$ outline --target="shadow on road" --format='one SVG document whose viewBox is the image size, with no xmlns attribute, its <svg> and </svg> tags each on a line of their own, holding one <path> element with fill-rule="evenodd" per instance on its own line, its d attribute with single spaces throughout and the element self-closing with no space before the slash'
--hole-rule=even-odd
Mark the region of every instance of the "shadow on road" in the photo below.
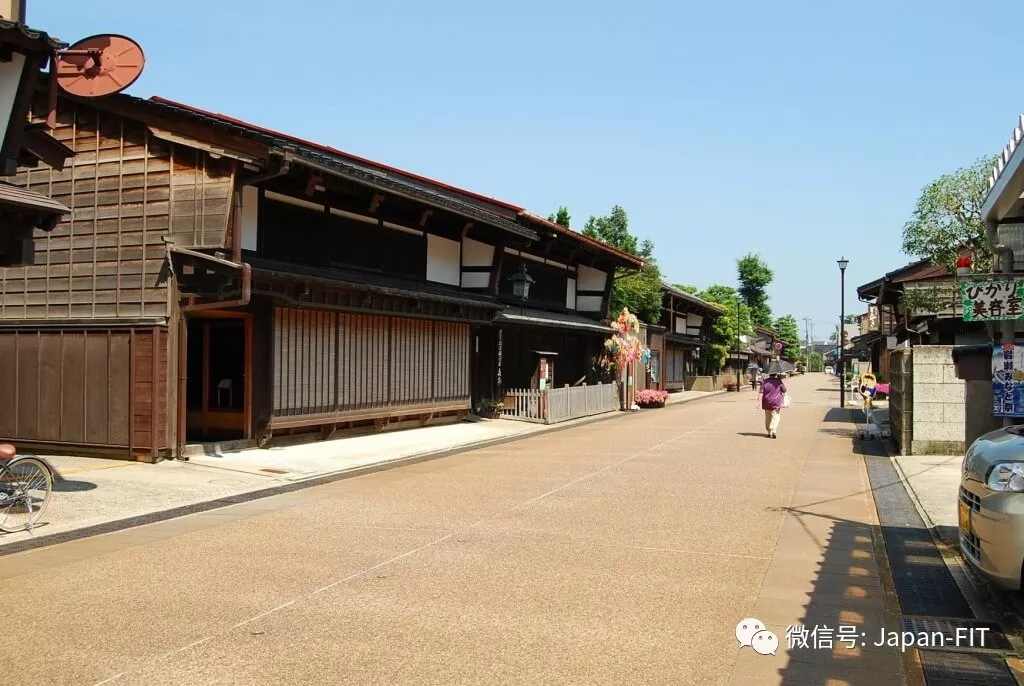
<svg viewBox="0 0 1024 686">
<path fill-rule="evenodd" d="M 54 472 L 53 481 L 53 490 L 56 492 L 80 492 L 95 490 L 98 486 L 92 482 L 65 479 L 59 473 Z"/>
</svg>

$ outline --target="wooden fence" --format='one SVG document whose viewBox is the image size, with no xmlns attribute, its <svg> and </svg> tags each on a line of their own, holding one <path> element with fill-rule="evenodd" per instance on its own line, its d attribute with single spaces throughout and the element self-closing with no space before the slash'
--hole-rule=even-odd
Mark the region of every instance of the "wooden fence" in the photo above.
<svg viewBox="0 0 1024 686">
<path fill-rule="evenodd" d="M 548 424 L 614 411 L 621 409 L 617 384 L 613 383 L 546 389 L 511 389 L 506 392 L 502 414 L 504 418 Z"/>
</svg>

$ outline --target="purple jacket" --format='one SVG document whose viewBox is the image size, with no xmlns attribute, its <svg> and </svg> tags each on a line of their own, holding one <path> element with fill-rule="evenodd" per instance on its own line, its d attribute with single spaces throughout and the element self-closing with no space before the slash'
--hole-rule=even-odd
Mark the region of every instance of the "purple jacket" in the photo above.
<svg viewBox="0 0 1024 686">
<path fill-rule="evenodd" d="M 762 408 L 766 410 L 780 410 L 783 406 L 783 397 L 786 392 L 786 388 L 781 379 L 775 378 L 768 378 L 762 382 L 761 386 L 762 402 Z"/>
</svg>

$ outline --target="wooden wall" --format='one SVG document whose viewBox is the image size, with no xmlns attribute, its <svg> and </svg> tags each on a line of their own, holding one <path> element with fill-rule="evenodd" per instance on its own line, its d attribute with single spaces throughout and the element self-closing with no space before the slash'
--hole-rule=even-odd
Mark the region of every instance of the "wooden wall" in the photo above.
<svg viewBox="0 0 1024 686">
<path fill-rule="evenodd" d="M 74 211 L 52 232 L 35 231 L 35 265 L 0 270 L 0 320 L 131 319 L 168 316 L 170 297 L 167 286 L 165 237 L 182 247 L 230 247 L 229 219 L 235 163 L 226 159 L 214 160 L 205 152 L 160 140 L 142 123 L 61 98 L 58 108 L 58 123 L 53 135 L 77 153 L 62 172 L 44 166 L 20 170 L 13 182 L 54 198 Z"/>
<path fill-rule="evenodd" d="M 396 317 L 350 314 L 308 309 L 275 308 L 273 331 L 272 414 L 271 425 L 300 425 L 334 417 L 340 421 L 347 417 L 365 418 L 394 416 L 403 409 L 443 405 L 469 409 L 469 324 Z"/>
<path fill-rule="evenodd" d="M 0 331 L 0 379 L 4 380 L 5 392 L 0 395 L 0 440 L 23 443 L 59 444 L 112 449 L 132 455 L 162 452 L 168 447 L 167 388 L 168 337 L 166 328 L 109 329 L 30 331 Z"/>
</svg>

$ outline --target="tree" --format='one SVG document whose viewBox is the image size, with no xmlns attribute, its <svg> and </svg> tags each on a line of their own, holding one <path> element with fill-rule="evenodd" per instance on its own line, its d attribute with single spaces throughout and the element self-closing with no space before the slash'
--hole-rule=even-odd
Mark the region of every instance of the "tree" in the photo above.
<svg viewBox="0 0 1024 686">
<path fill-rule="evenodd" d="M 548 221 L 558 224 L 566 228 L 570 228 L 570 223 L 571 217 L 567 207 L 563 206 L 559 206 L 557 212 L 548 216 Z"/>
<path fill-rule="evenodd" d="M 617 205 L 612 208 L 610 215 L 606 217 L 589 217 L 584 226 L 582 233 L 590 238 L 594 238 L 625 252 L 635 255 L 640 255 L 637 238 L 630 233 L 628 226 L 628 216 L 623 208 Z"/>
<path fill-rule="evenodd" d="M 847 315 L 843 321 L 847 324 L 858 324 L 860 320 L 860 316 L 855 314 Z"/>
<path fill-rule="evenodd" d="M 690 294 L 699 296 L 699 290 L 696 286 L 685 284 L 674 284 L 674 287 L 682 291 Z"/>
<path fill-rule="evenodd" d="M 779 339 L 783 344 L 781 356 L 791 360 L 798 358 L 800 354 L 800 338 L 799 329 L 795 318 L 791 315 L 784 315 L 776 319 L 773 328 L 779 333 Z"/>
<path fill-rule="evenodd" d="M 767 287 L 775 276 L 758 254 L 750 253 L 736 261 L 740 285 L 740 295 L 749 307 L 754 324 L 763 327 L 771 327 L 771 310 L 768 302 Z"/>
<path fill-rule="evenodd" d="M 986 272 L 991 270 L 991 254 L 984 222 L 981 216 L 981 208 L 988 191 L 988 178 L 997 157 L 980 157 L 971 165 L 942 176 L 923 188 L 910 220 L 903 226 L 902 250 L 910 255 L 929 260 L 934 264 L 947 267 L 953 274 L 959 253 L 966 248 L 974 252 L 974 271 Z"/>
<path fill-rule="evenodd" d="M 643 321 L 655 325 L 661 320 L 662 294 L 662 275 L 653 256 L 654 244 L 649 240 L 640 241 L 629 231 L 628 217 L 624 209 L 616 205 L 607 217 L 589 217 L 581 233 L 625 252 L 641 257 L 644 261 L 644 267 L 638 272 L 616 272 L 611 295 L 611 310 L 618 313 L 625 307 Z"/>
<path fill-rule="evenodd" d="M 735 351 L 737 343 L 737 336 L 751 336 L 753 332 L 750 310 L 738 295 L 736 289 L 723 285 L 713 285 L 699 293 L 699 297 L 708 302 L 717 304 L 723 307 L 726 312 L 714 319 L 710 334 L 710 349 L 705 357 L 707 365 L 706 373 L 716 373 L 722 368 L 730 352 Z M 739 315 L 737 319 L 737 304 L 739 300 Z"/>
</svg>

